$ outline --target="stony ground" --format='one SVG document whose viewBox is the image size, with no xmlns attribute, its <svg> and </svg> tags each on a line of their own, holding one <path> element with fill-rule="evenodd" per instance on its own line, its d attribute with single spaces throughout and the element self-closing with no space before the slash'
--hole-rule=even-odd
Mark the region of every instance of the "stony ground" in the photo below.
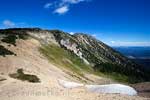
<svg viewBox="0 0 150 100">
<path fill-rule="evenodd" d="M 147 97 L 150 98 L 150 82 L 146 82 L 144 83 L 140 83 L 132 85 L 130 86 L 132 86 L 138 91 L 138 95 L 143 97 Z"/>
</svg>

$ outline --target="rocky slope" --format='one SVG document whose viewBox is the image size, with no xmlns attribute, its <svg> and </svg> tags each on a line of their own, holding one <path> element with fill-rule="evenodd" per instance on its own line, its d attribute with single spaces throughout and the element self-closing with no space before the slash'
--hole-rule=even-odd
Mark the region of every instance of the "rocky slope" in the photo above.
<svg viewBox="0 0 150 100">
<path fill-rule="evenodd" d="M 85 90 L 84 88 L 80 88 L 69 90 L 62 87 L 58 84 L 58 79 L 73 81 L 89 84 L 101 84 L 116 83 L 115 81 L 107 77 L 106 78 L 107 74 L 114 75 L 109 72 L 105 69 L 105 70 L 99 69 L 103 66 L 108 63 L 114 67 L 119 65 L 124 70 L 128 71 L 129 70 L 133 70 L 135 76 L 143 80 L 143 81 L 148 80 L 146 72 L 142 69 L 138 67 L 135 67 L 135 64 L 131 62 L 126 58 L 106 45 L 92 37 L 84 34 L 78 34 L 72 35 L 56 30 L 43 30 L 35 28 L 36 29 L 29 29 L 26 28 L 22 29 L 14 29 L 0 30 L 0 99 L 5 100 L 19 100 L 20 98 L 23 100 L 34 100 L 32 99 L 41 100 L 47 100 L 52 99 L 57 100 L 68 100 L 72 99 L 85 100 L 97 100 L 102 99 L 106 100 L 110 99 L 133 100 L 135 99 L 140 100 L 145 100 L 149 99 L 136 96 L 131 97 L 129 96 L 113 94 L 103 94 L 91 93 Z M 110 69 L 112 70 L 123 78 L 125 77 L 132 77 L 129 75 L 126 72 L 122 73 L 116 69 Z"/>
<path fill-rule="evenodd" d="M 75 57 L 81 59 L 81 63 L 83 61 L 86 65 L 90 66 L 94 71 L 99 73 L 100 72 L 113 78 L 120 81 L 124 81 L 132 83 L 144 81 L 148 81 L 150 80 L 149 75 L 150 77 L 149 73 L 140 66 L 131 61 L 105 44 L 102 42 L 98 40 L 93 37 L 86 34 L 81 33 L 77 33 L 73 35 L 57 30 L 43 30 L 36 28 L 32 29 L 28 29 L 26 28 L 24 29 L 16 29 L 0 30 L 1 36 L 2 37 L 4 36 L 2 35 L 7 35 L 3 40 L 2 38 L 2 42 L 9 43 L 9 42 L 13 45 L 15 46 L 15 42 L 14 40 L 18 38 L 23 39 L 27 38 L 28 37 L 32 37 L 40 41 L 41 44 L 42 42 L 42 46 L 45 46 L 50 44 L 54 45 L 59 46 L 64 49 L 68 52 L 71 52 L 71 56 L 72 54 L 74 57 L 74 53 L 77 57 Z M 45 51 L 43 50 L 43 52 L 47 52 Z M 52 49 L 54 47 L 53 45 Z"/>
<path fill-rule="evenodd" d="M 124 77 L 124 81 L 133 82 L 147 81 L 150 79 L 149 77 L 149 73 L 146 71 L 140 66 L 131 61 L 122 55 L 100 41 L 91 36 L 81 33 L 76 33 L 75 35 L 71 35 L 57 30 L 53 30 L 51 31 L 47 31 L 53 34 L 56 40 L 61 47 L 71 51 L 73 52 L 85 62 L 85 63 L 90 65 L 95 71 L 102 72 L 106 74 L 109 74 L 118 80 L 123 80 L 118 76 L 122 75 Z"/>
</svg>

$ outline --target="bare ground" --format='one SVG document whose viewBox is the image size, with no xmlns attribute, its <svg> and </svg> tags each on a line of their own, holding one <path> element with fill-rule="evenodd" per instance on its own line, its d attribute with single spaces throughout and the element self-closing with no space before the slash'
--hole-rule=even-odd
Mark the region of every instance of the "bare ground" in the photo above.
<svg viewBox="0 0 150 100">
<path fill-rule="evenodd" d="M 131 85 L 138 91 L 138 95 L 141 96 L 150 98 L 150 82 L 146 82 L 144 83 L 140 83 Z"/>
<path fill-rule="evenodd" d="M 7 44 L 1 44 L 3 45 L 10 50 L 17 54 L 17 56 L 12 56 L 0 57 L 0 78 L 2 79 L 3 78 L 7 80 L 0 81 L 0 100 L 51 100 L 150 100 L 150 99 L 142 97 L 136 96 L 130 96 L 115 94 L 103 94 L 91 93 L 87 91 L 83 87 L 74 89 L 68 89 L 61 87 L 58 83 L 58 79 L 68 80 L 79 81 L 69 75 L 62 70 L 52 64 L 44 57 L 39 53 L 38 48 L 40 47 L 40 43 L 37 40 L 33 39 L 32 39 L 24 41 L 25 40 L 19 40 L 17 41 L 17 45 L 16 47 L 12 46 L 7 46 Z M 10 73 L 15 73 L 19 68 L 23 68 L 24 72 L 29 74 L 33 74 L 39 77 L 41 81 L 41 83 L 31 83 L 11 78 L 9 76 Z M 93 75 L 87 75 L 87 76 L 91 81 L 87 80 L 88 83 L 95 83 L 99 84 L 111 82 L 109 80 Z"/>
</svg>

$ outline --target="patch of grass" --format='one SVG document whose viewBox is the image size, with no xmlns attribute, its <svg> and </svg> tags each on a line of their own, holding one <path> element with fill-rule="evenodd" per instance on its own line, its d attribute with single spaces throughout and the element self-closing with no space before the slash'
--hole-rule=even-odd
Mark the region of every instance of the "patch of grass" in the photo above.
<svg viewBox="0 0 150 100">
<path fill-rule="evenodd" d="M 111 73 L 106 73 L 99 71 L 95 71 L 94 74 L 98 76 L 103 77 L 107 79 L 109 79 L 116 82 L 123 83 L 130 83 L 128 77 L 124 75 L 113 72 Z"/>
<path fill-rule="evenodd" d="M 26 34 L 19 34 L 18 37 L 20 39 L 25 40 L 29 38 L 30 37 Z"/>
<path fill-rule="evenodd" d="M 64 48 L 59 47 L 55 45 L 47 45 L 49 46 L 44 46 L 39 49 L 42 54 L 48 58 L 50 62 L 56 65 L 58 65 L 62 67 L 66 68 L 76 73 L 81 76 L 83 76 L 83 72 L 92 72 L 92 68 L 88 65 L 84 63 L 84 61 L 77 56 L 72 52 L 64 49 Z"/>
<path fill-rule="evenodd" d="M 9 55 L 16 55 L 16 54 L 9 50 L 4 47 L 5 46 L 0 45 L 0 56 L 6 57 L 4 56 Z"/>
<path fill-rule="evenodd" d="M 18 68 L 17 73 L 11 74 L 9 74 L 10 77 L 18 79 L 24 81 L 33 82 L 31 83 L 36 83 L 40 82 L 40 79 L 36 76 L 34 75 L 24 74 L 23 69 L 19 69 Z"/>
<path fill-rule="evenodd" d="M 119 82 L 129 83 L 133 83 L 142 82 L 145 77 L 143 77 L 141 73 L 138 73 L 134 70 L 128 69 L 126 68 L 125 70 L 124 66 L 119 65 L 110 63 L 100 63 L 102 64 L 95 65 L 94 70 L 95 68 L 95 71 L 103 73 L 105 76 L 118 81 Z"/>
</svg>

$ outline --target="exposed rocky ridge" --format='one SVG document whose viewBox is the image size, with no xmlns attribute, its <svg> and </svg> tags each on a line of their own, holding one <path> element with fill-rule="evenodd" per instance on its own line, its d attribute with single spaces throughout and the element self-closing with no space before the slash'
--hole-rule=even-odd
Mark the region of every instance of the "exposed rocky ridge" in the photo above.
<svg viewBox="0 0 150 100">
<path fill-rule="evenodd" d="M 51 30 L 53 31 L 50 31 L 55 37 L 58 42 L 62 47 L 66 48 L 72 51 L 86 62 L 87 62 L 96 70 L 101 71 L 101 67 L 102 67 L 102 71 L 107 72 L 107 69 L 109 73 L 113 73 L 113 72 L 125 75 L 125 76 L 129 77 L 128 81 L 132 82 L 137 82 L 147 80 L 145 81 L 149 80 L 149 76 L 147 72 L 142 69 L 142 67 L 129 60 L 129 59 L 125 57 L 118 52 L 114 50 L 102 42 L 98 40 L 91 36 L 84 34 L 80 33 L 74 34 L 76 35 L 71 35 L 67 33 L 61 31 L 55 30 Z M 105 67 L 110 66 L 107 68 Z M 113 66 L 115 68 L 112 68 Z M 111 65 L 112 67 L 110 67 Z"/>
<path fill-rule="evenodd" d="M 115 70 L 112 71 L 116 72 L 114 71 L 116 70 L 117 74 L 119 71 L 119 73 L 131 76 L 137 75 L 137 76 L 139 79 L 139 81 L 141 77 L 147 77 L 148 79 L 148 76 L 143 75 L 147 73 L 144 73 L 144 69 L 142 67 L 131 61 L 120 53 L 116 51 L 102 42 L 91 36 L 81 33 L 78 33 L 73 36 L 77 39 L 79 46 L 80 44 L 82 48 L 81 50 L 83 51 L 80 51 L 84 54 L 83 57 L 87 59 L 88 59 L 89 62 L 94 64 L 94 68 L 96 69 L 106 64 L 106 63 L 110 65 L 108 66 L 111 66 L 111 64 L 118 66 Z M 108 69 L 108 70 L 112 70 L 112 69 Z"/>
<path fill-rule="evenodd" d="M 150 80 L 149 75 L 146 71 L 136 64 L 132 62 L 125 57 L 108 46 L 107 45 L 91 36 L 82 33 L 78 33 L 74 35 L 71 35 L 67 33 L 57 30 L 42 30 L 38 28 L 32 28 L 34 29 L 29 28 L 25 28 L 21 29 L 17 28 L 19 29 L 14 29 L 0 30 L 1 35 L 2 37 L 5 33 L 6 35 L 13 34 L 18 35 L 19 39 L 21 36 L 21 39 L 24 35 L 26 36 L 28 35 L 35 38 L 41 42 L 42 44 L 46 44 L 47 45 L 51 43 L 55 44 L 65 49 L 73 52 L 78 56 L 87 64 L 91 65 L 92 68 L 96 71 L 100 71 L 106 73 L 113 73 L 122 74 L 130 78 L 130 81 L 136 80 L 133 82 L 146 81 Z"/>
</svg>

